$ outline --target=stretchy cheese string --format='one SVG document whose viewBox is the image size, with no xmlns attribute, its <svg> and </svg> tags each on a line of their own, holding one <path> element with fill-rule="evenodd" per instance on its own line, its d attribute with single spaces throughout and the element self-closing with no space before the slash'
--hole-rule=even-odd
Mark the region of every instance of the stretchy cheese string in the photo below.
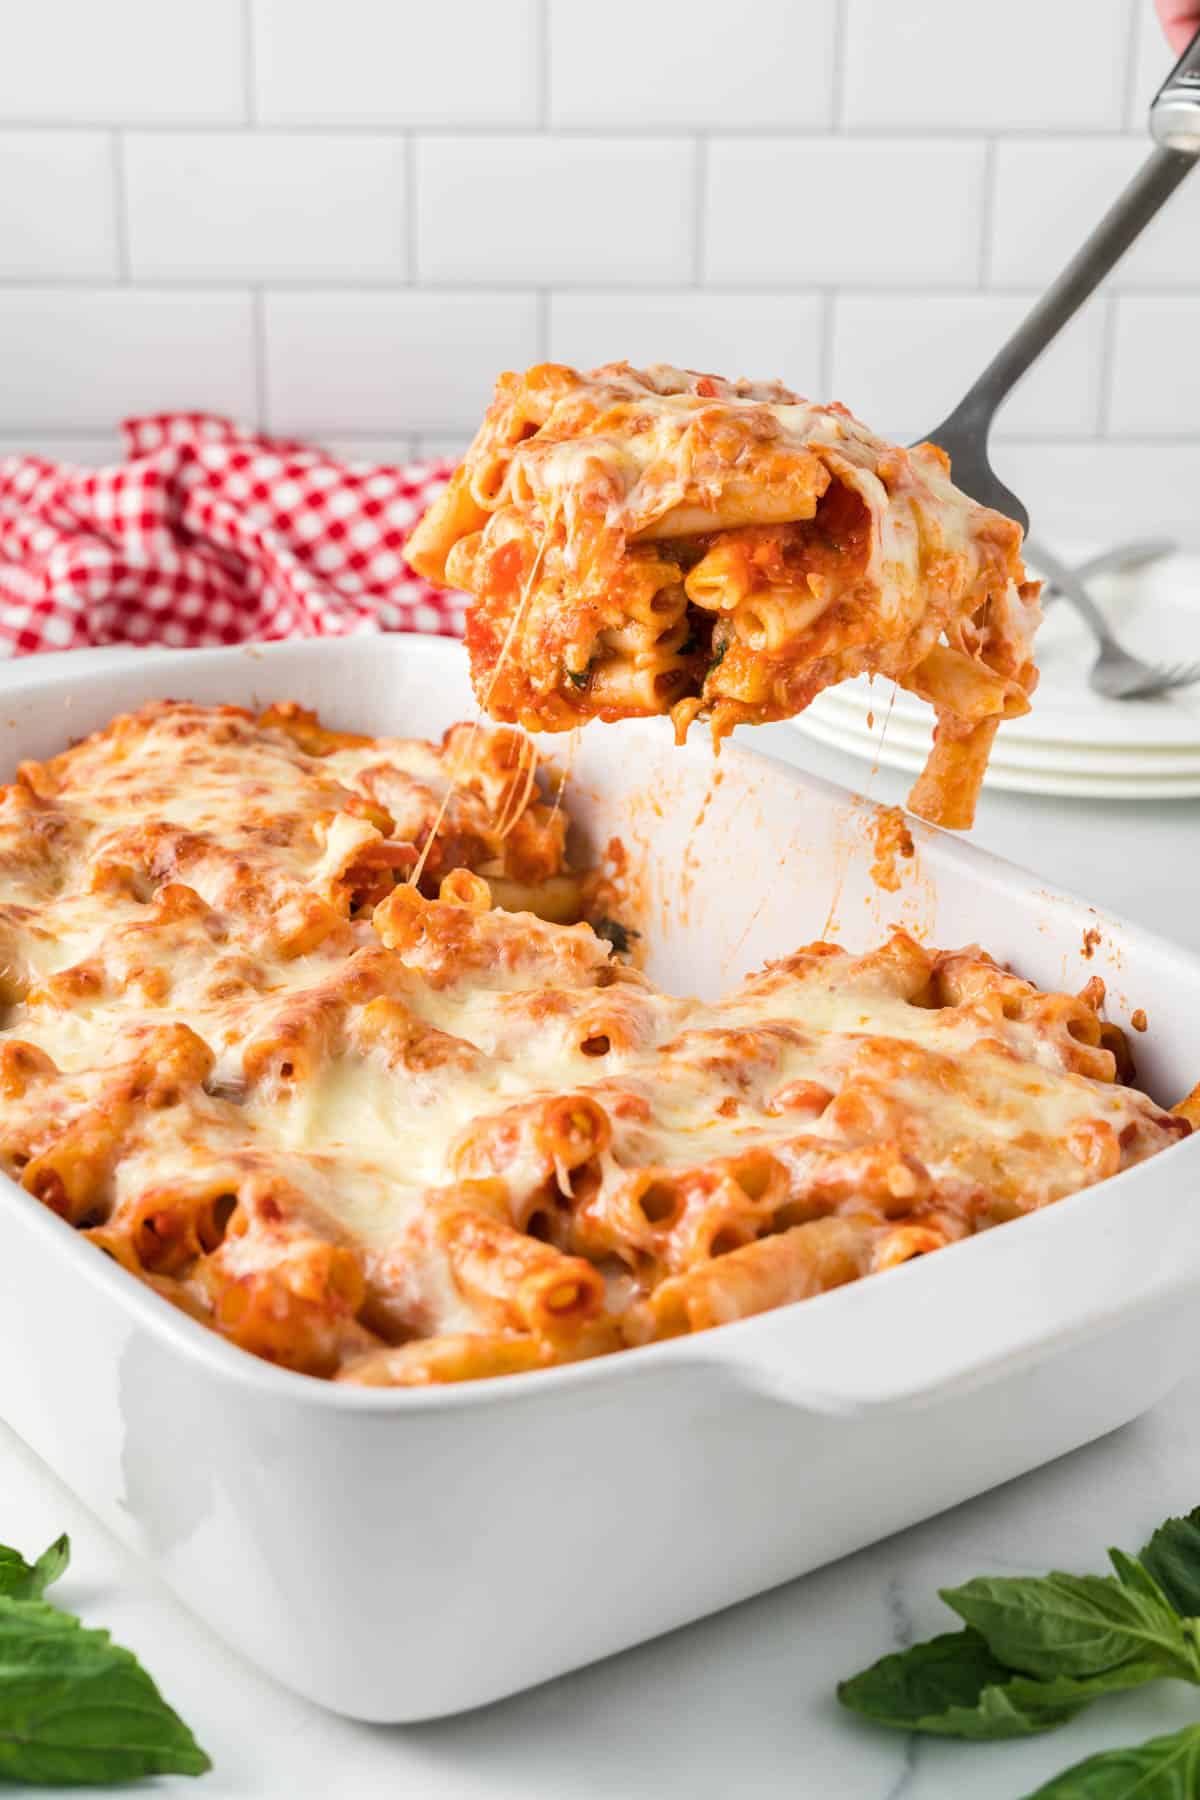
<svg viewBox="0 0 1200 1800">
<path fill-rule="evenodd" d="M 886 741 L 888 729 L 898 694 L 898 684 L 893 681 L 881 730 L 874 757 L 869 779 L 873 780 L 881 765 L 882 750 Z"/>
<path fill-rule="evenodd" d="M 539 760 L 537 748 L 528 738 L 522 738 L 521 743 L 521 757 L 511 791 L 502 805 L 502 816 L 494 828 L 502 841 L 509 835 L 528 804 L 534 790 Z M 518 784 L 521 774 L 525 777 L 523 788 Z"/>
<path fill-rule="evenodd" d="M 574 769 L 580 747 L 581 735 L 581 728 L 574 728 L 569 732 L 568 749 L 565 764 L 561 771 L 557 788 L 555 792 L 548 826 L 552 829 L 562 806 L 565 791 Z"/>
<path fill-rule="evenodd" d="M 543 536 L 506 635 L 482 704 L 482 712 L 487 712 L 497 683 L 512 645 L 535 582 L 540 572 L 546 548 L 546 538 Z M 431 849 L 444 821 L 451 799 L 458 790 L 459 780 L 457 773 L 451 768 L 451 780 L 417 862 L 408 877 L 408 885 L 417 886 L 423 874 Z M 481 725 L 478 718 L 472 721 L 471 732 L 462 761 L 473 752 Z"/>
</svg>

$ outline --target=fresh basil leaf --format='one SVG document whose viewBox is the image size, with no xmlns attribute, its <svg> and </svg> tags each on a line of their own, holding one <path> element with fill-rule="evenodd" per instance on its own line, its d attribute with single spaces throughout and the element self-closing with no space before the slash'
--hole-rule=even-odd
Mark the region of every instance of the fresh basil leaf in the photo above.
<svg viewBox="0 0 1200 1800">
<path fill-rule="evenodd" d="M 1108 1556 L 1121 1586 L 1159 1605 L 1165 1602 L 1169 1606 L 1166 1596 L 1153 1576 L 1139 1560 L 1116 1548 L 1109 1548 Z"/>
<path fill-rule="evenodd" d="M 984 1639 L 975 1631 L 968 1629 L 939 1636 L 883 1657 L 863 1671 L 839 1683 L 836 1693 L 841 1704 L 878 1722 L 904 1729 L 934 1729 L 924 1721 L 944 1717 L 950 1711 L 974 1708 L 989 1685 L 1006 1682 L 1012 1674 L 991 1653 Z"/>
<path fill-rule="evenodd" d="M 985 1638 L 994 1655 L 1014 1671 L 1043 1678 L 1088 1677 L 1111 1671 L 1129 1662 L 1155 1662 L 1162 1673 L 1195 1680 L 1196 1670 L 1192 1646 L 1177 1615 L 1149 1577 L 1139 1586 L 1112 1577 L 1080 1576 L 1054 1572 L 1044 1578 L 982 1577 L 955 1589 L 940 1590 L 944 1601 Z"/>
<path fill-rule="evenodd" d="M 32 1577 L 33 1569 L 19 1552 L 7 1546 L 0 1546 L 0 1596 L 19 1591 Z"/>
<path fill-rule="evenodd" d="M 1064 1677 L 1046 1682 L 1014 1673 L 994 1656 L 983 1637 L 970 1629 L 941 1636 L 886 1657 L 837 1687 L 840 1702 L 875 1722 L 900 1729 L 977 1740 L 998 1740 L 1033 1735 L 1062 1725 L 1104 1693 L 1136 1686 L 1163 1674 L 1157 1663 L 1127 1663 L 1121 1669 L 1080 1681 Z"/>
<path fill-rule="evenodd" d="M 1154 1533 L 1139 1555 L 1139 1560 L 1154 1578 L 1176 1611 L 1186 1617 L 1200 1616 L 1200 1507 L 1183 1517 L 1167 1519 Z"/>
<path fill-rule="evenodd" d="M 111 1643 L 107 1631 L 84 1629 L 76 1619 L 44 1602 L 0 1597 L 0 1782 L 40 1784 L 102 1784 L 158 1774 L 200 1775 L 212 1765 L 189 1731 L 130 1652 Z"/>
<path fill-rule="evenodd" d="M 1101 1753 L 1078 1763 L 1039 1788 L 1026 1800 L 1195 1800 L 1200 1793 L 1200 1725 L 1194 1725 L 1134 1748 Z"/>
<path fill-rule="evenodd" d="M 1042 1707 L 1035 1702 L 1027 1709 L 1005 1692 L 1015 1682 L 1035 1690 L 1039 1684 L 1014 1674 L 996 1659 L 979 1633 L 969 1629 L 939 1636 L 883 1658 L 869 1668 L 839 1685 L 837 1692 L 841 1703 L 878 1723 L 901 1729 L 972 1738 L 999 1738 L 1028 1735 L 1065 1722 L 1079 1709 L 1075 1705 Z"/>
<path fill-rule="evenodd" d="M 64 1533 L 45 1550 L 34 1565 L 30 1592 L 14 1597 L 40 1599 L 48 1588 L 64 1574 L 70 1563 L 70 1538 Z"/>
<path fill-rule="evenodd" d="M 48 1547 L 31 1567 L 16 1550 L 0 1545 L 0 1595 L 18 1599 L 39 1599 L 47 1588 L 63 1574 L 70 1561 L 69 1538 L 64 1534 Z"/>
</svg>

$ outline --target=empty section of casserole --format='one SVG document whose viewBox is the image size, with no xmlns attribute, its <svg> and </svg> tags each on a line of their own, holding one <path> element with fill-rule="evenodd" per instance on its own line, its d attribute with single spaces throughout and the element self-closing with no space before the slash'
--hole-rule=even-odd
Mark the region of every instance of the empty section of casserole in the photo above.
<svg viewBox="0 0 1200 1800">
<path fill-rule="evenodd" d="M 1038 619 L 1037 584 L 1025 580 L 1019 526 L 954 488 L 945 454 L 928 443 L 909 450 L 886 444 L 840 406 L 807 402 L 776 382 L 729 381 L 661 365 L 640 372 L 618 362 L 585 374 L 556 364 L 505 376 L 461 468 L 415 530 L 405 552 L 420 574 L 470 593 L 466 638 L 478 697 L 492 717 L 546 731 L 584 722 L 670 713 L 681 736 L 698 715 L 710 719 L 715 741 L 738 725 L 794 716 L 825 687 L 865 672 L 894 679 L 934 705 L 939 723 L 929 765 L 912 793 L 913 809 L 945 826 L 967 826 L 999 721 L 1027 712 L 1036 677 L 1030 644 Z"/>
<path fill-rule="evenodd" d="M 522 734 L 453 727 L 437 746 L 332 733 L 294 706 L 264 713 L 163 703 L 124 718 L 47 764 L 26 764 L 0 802 L 0 1168 L 163 1296 L 246 1349 L 305 1374 L 383 1385 L 422 1384 L 533 1370 L 715 1325 L 835 1287 L 1043 1207 L 1160 1151 L 1190 1127 L 1133 1087 L 1123 1035 L 1104 1020 L 1098 979 L 1077 996 L 1044 994 L 977 950 L 932 952 L 901 932 L 863 956 L 817 942 L 767 966 L 715 1005 L 662 994 L 588 926 L 496 907 L 494 887 L 551 895 L 550 913 L 583 888 L 562 862 L 564 811 L 540 796 Z"/>
</svg>

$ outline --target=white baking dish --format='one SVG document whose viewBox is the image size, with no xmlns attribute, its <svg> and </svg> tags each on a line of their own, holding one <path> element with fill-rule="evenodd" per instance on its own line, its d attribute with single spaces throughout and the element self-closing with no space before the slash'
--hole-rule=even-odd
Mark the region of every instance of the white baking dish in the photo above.
<svg viewBox="0 0 1200 1800">
<path fill-rule="evenodd" d="M 221 1634 L 283 1682 L 331 1708 L 369 1720 L 417 1720 L 487 1702 L 715 1610 L 925 1517 L 1109 1430 L 1156 1402 L 1188 1360 L 1190 1309 L 1200 1287 L 1200 1136 L 1085 1195 L 850 1288 L 710 1333 L 559 1370 L 449 1389 L 391 1393 L 335 1387 L 277 1370 L 226 1344 L 160 1301 L 11 1183 L 0 1196 L 0 1410 L 49 1464 Z M 1158 1098 L 1177 1097 L 1200 1073 L 1200 961 L 1106 918 L 964 843 L 915 825 L 919 851 L 894 895 L 877 889 L 869 875 L 871 808 L 849 795 L 732 746 L 721 757 L 718 783 L 704 737 L 676 752 L 662 729 L 629 725 L 583 732 L 573 766 L 573 811 L 593 845 L 625 840 L 653 975 L 682 989 L 715 990 L 764 958 L 828 931 L 863 944 L 895 919 L 950 945 L 978 939 L 1043 984 L 1077 986 L 1095 972 L 1111 981 L 1116 1017 L 1139 1005 L 1151 1016 L 1141 1071 Z M 0 706 L 0 766 L 38 756 L 152 696 L 248 702 L 294 697 L 345 728 L 430 734 L 471 711 L 460 648 L 439 640 L 363 638 L 229 651 L 140 655 L 82 675 L 51 661 Z"/>
</svg>

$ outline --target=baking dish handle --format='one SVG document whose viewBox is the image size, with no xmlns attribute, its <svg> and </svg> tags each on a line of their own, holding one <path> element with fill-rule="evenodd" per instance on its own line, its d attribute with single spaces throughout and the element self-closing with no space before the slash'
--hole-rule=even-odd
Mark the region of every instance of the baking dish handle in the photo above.
<svg viewBox="0 0 1200 1800">
<path fill-rule="evenodd" d="M 1032 1340 L 1014 1335 L 1005 1341 L 992 1338 L 986 1350 L 975 1347 L 969 1359 L 942 1359 L 936 1363 L 926 1356 L 896 1356 L 888 1352 L 882 1370 L 878 1361 L 867 1363 L 860 1358 L 841 1360 L 835 1372 L 790 1353 L 785 1342 L 756 1347 L 751 1351 L 743 1347 L 711 1360 L 753 1393 L 809 1413 L 832 1417 L 852 1418 L 880 1412 L 924 1406 L 967 1393 L 997 1377 L 1043 1360 L 1048 1353 L 1099 1334 L 1117 1322 L 1107 1313 L 1099 1322 L 1093 1315 L 1065 1318 L 1053 1332 Z M 1200 1288 L 1199 1276 L 1192 1283 L 1192 1302 Z M 1154 1304 L 1169 1304 L 1165 1296 Z"/>
<path fill-rule="evenodd" d="M 1149 1311 L 1194 1303 L 1200 1292 L 1200 1205 L 1190 1182 L 1200 1158 L 1199 1140 L 1167 1154 L 1183 1181 L 1148 1188 L 1132 1207 L 1123 1176 L 1103 1195 L 1081 1195 L 1037 1216 L 828 1294 L 690 1341 L 698 1355 L 753 1392 L 817 1414 L 849 1417 L 884 1409 L 928 1404 L 961 1393 Z"/>
<path fill-rule="evenodd" d="M 1035 1350 L 1024 1343 L 998 1355 L 978 1355 L 969 1364 L 943 1364 L 935 1370 L 889 1357 L 886 1374 L 882 1381 L 879 1369 L 844 1364 L 835 1375 L 797 1360 L 781 1344 L 749 1354 L 743 1349 L 719 1359 L 723 1370 L 755 1394 L 812 1414 L 846 1418 L 930 1404 L 983 1384 L 1001 1365 L 1007 1373 L 1024 1360 L 1035 1360 L 1047 1347 L 1041 1342 Z"/>
</svg>

